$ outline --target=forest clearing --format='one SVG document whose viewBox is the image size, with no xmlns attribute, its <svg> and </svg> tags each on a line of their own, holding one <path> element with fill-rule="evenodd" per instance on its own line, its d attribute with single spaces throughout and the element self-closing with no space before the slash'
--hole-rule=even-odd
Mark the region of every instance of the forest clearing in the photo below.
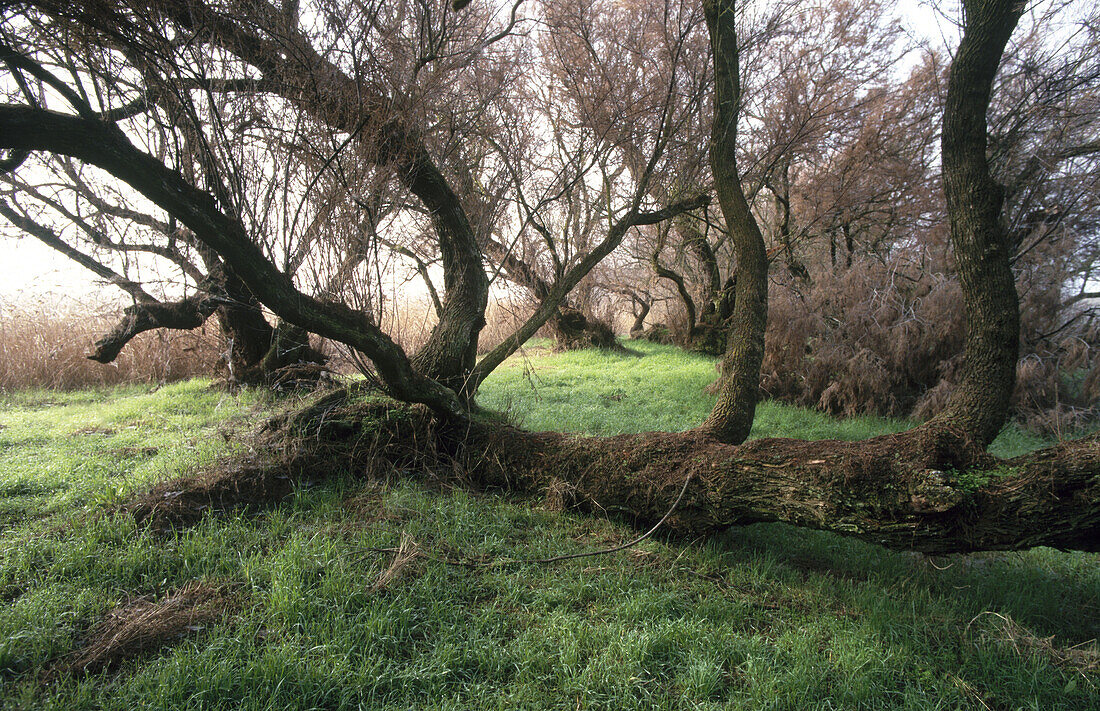
<svg viewBox="0 0 1100 711">
<path fill-rule="evenodd" d="M 0 556 L 0 679 L 7 708 L 717 708 L 993 708 L 1090 709 L 1100 697 L 1100 567 L 1095 554 L 1051 550 L 929 557 L 884 549 L 839 536 L 768 523 L 737 529 L 703 543 L 655 535 L 624 551 L 551 563 L 514 562 L 612 548 L 638 536 L 619 514 L 590 515 L 553 507 L 545 499 L 469 489 L 446 477 L 335 471 L 323 479 L 293 480 L 285 497 L 249 508 L 210 509 L 188 525 L 163 530 L 137 525 L 125 505 L 154 485 L 215 463 L 241 447 L 256 420 L 300 407 L 295 396 L 227 395 L 199 379 L 160 387 L 124 386 L 102 391 L 28 391 L 6 397 L 0 416 L 0 485 L 4 531 Z M 637 354 L 551 353 L 545 341 L 505 365 L 486 385 L 486 402 L 513 399 L 509 416 L 536 430 L 553 426 L 611 435 L 636 419 L 656 373 L 680 383 L 714 379 L 713 359 L 645 343 Z M 910 423 L 872 418 L 841 420 L 791 406 L 764 403 L 754 436 L 858 438 L 904 429 Z M 641 426 L 690 427 L 699 407 L 693 387 L 667 391 L 663 411 L 681 415 Z M 1013 429 L 993 444 L 998 455 L 1011 456 L 1044 443 Z M 566 389 L 578 406 L 554 401 Z M 206 592 L 188 605 L 187 590 Z"/>
<path fill-rule="evenodd" d="M 9 708 L 1096 708 L 1100 572 L 1100 6 L 1086 0 L 964 0 L 953 4 L 795 0 L 0 0 L 0 237 L 8 247 L 0 313 L 0 692 Z M 56 308 L 23 297 L 59 261 L 76 273 L 66 304 L 94 291 L 104 309 Z"/>
</svg>

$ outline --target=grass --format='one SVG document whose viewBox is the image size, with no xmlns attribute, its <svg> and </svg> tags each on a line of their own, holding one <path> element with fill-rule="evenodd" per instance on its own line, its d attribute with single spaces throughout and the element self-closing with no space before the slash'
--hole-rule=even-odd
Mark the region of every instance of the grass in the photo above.
<svg viewBox="0 0 1100 711">
<path fill-rule="evenodd" d="M 716 379 L 715 359 L 644 341 L 630 341 L 627 353 L 605 353 L 595 350 L 552 354 L 550 340 L 538 339 L 529 343 L 520 353 L 500 366 L 485 382 L 480 391 L 479 404 L 500 411 L 521 426 L 538 431 L 582 432 L 600 436 L 649 431 L 682 431 L 702 423 L 717 399 L 703 390 Z M 750 438 L 775 437 L 856 440 L 912 428 L 915 422 L 871 416 L 838 419 L 816 411 L 767 400 L 758 406 Z M 1037 449 L 1049 443 L 1042 438 L 1010 424 L 989 449 L 998 456 L 1011 457 Z"/>
<path fill-rule="evenodd" d="M 607 547 L 636 535 L 623 525 L 600 518 L 547 511 L 535 503 L 405 482 L 365 483 L 351 472 L 337 472 L 322 484 L 301 487 L 284 503 L 261 511 L 208 516 L 197 525 L 158 535 L 108 506 L 156 479 L 209 462 L 232 446 L 218 433 L 280 405 L 251 396 L 226 396 L 195 381 L 158 389 L 126 388 L 89 393 L 23 393 L 9 397 L 0 416 L 0 499 L 5 507 L 0 538 L 0 698 L 5 709 L 979 709 L 1094 709 L 1100 701 L 1098 674 L 1066 662 L 1063 651 L 1100 635 L 1100 571 L 1097 556 L 1048 550 L 928 559 L 825 534 L 771 524 L 736 529 L 715 540 L 691 543 L 648 540 L 631 550 L 544 566 L 465 567 L 437 561 L 445 556 L 542 557 Z M 632 361 L 638 379 L 601 367 L 625 357 L 597 354 L 533 355 L 487 381 L 483 402 L 503 403 L 509 390 L 514 414 L 536 428 L 591 421 L 590 432 L 628 431 L 629 417 L 645 428 L 682 429 L 697 421 L 699 389 L 677 383 L 677 371 L 702 387 L 713 374 L 713 365 L 673 350 L 645 345 L 645 356 Z M 240 604 L 225 618 L 185 634 L 169 647 L 129 660 L 116 671 L 85 675 L 55 672 L 108 612 L 138 597 L 158 602 L 200 581 L 229 590 Z M 870 420 L 846 424 L 768 405 L 758 435 L 858 436 L 906 425 Z M 520 406 L 527 396 L 557 412 L 544 420 Z M 519 389 L 525 368 L 538 374 L 534 394 Z M 575 411 L 549 394 L 572 389 Z M 393 549 L 426 553 L 394 558 Z M 644 411 L 643 402 L 667 403 Z"/>
</svg>

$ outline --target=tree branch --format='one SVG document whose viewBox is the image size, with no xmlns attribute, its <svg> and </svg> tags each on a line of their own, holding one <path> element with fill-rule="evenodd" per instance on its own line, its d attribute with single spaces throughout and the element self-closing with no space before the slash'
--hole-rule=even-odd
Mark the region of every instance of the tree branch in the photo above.
<svg viewBox="0 0 1100 711">
<path fill-rule="evenodd" d="M 180 174 L 135 148 L 116 126 L 46 110 L 20 106 L 0 105 L 0 148 L 45 151 L 66 155 L 94 164 L 123 181 L 186 225 L 198 239 L 213 249 L 261 301 L 280 317 L 306 330 L 359 349 L 373 360 L 385 384 L 402 400 L 427 404 L 444 417 L 467 419 L 467 410 L 452 390 L 414 371 L 405 353 L 364 314 L 340 304 L 322 302 L 297 290 L 286 276 L 273 265 L 250 238 L 241 223 L 219 211 L 213 198 L 188 183 Z"/>
</svg>

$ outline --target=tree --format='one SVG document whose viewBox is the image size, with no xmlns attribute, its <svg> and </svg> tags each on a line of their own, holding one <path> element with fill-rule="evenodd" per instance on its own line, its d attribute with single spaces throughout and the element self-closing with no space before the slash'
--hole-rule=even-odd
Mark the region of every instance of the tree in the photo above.
<svg viewBox="0 0 1100 711">
<path fill-rule="evenodd" d="M 416 411 L 383 425 L 382 456 L 408 457 L 409 426 L 419 427 L 416 450 L 445 454 L 472 479 L 504 487 L 564 491 L 578 507 L 626 509 L 643 525 L 667 517 L 672 530 L 687 534 L 708 534 L 736 524 L 773 519 L 839 531 L 892 546 L 933 552 L 1049 545 L 1095 550 L 1100 544 L 1100 434 L 1002 463 L 983 453 L 992 433 L 1003 423 L 1014 370 L 1017 333 L 1011 330 L 1016 300 L 1009 264 L 1008 233 L 1000 223 L 1001 194 L 987 162 L 985 116 L 999 60 L 1021 10 L 1013 0 L 968 0 L 965 4 L 965 31 L 951 71 L 943 134 L 945 186 L 969 320 L 964 383 L 943 415 L 910 432 L 853 443 L 761 440 L 737 446 L 748 430 L 756 402 L 767 304 L 766 257 L 762 237 L 740 188 L 735 155 L 739 80 L 734 1 L 714 0 L 705 6 L 715 62 L 716 101 L 711 163 L 726 222 L 738 254 L 736 303 L 732 314 L 719 404 L 702 428 L 689 433 L 590 438 L 534 433 L 483 423 L 471 416 L 460 390 L 436 359 L 410 358 L 364 313 L 305 294 L 259 250 L 238 216 L 227 214 L 213 197 L 156 158 L 136 148 L 120 127 L 72 90 L 63 93 L 74 114 L 9 103 L 0 107 L 0 148 L 9 151 L 1 167 L 15 170 L 32 150 L 71 156 L 107 171 L 181 221 L 231 268 L 264 304 L 291 323 L 359 349 L 373 361 L 386 388 L 401 401 L 428 404 L 432 416 Z M 425 145 L 415 139 L 410 127 L 387 124 L 379 141 L 412 193 L 428 204 L 450 201 Z M 458 323 L 476 329 L 479 291 L 455 276 L 467 266 L 452 248 L 470 246 L 460 214 L 431 215 L 452 262 L 443 308 L 454 298 Z M 248 31 L 215 12 L 204 19 L 217 29 L 210 40 L 246 54 L 258 51 Z M 346 430 L 348 419 L 329 417 L 346 393 L 328 399 L 302 414 L 318 437 Z M 650 224 L 671 216 L 672 209 L 646 211 L 634 205 L 629 225 Z M 306 62 L 322 79 L 339 82 L 330 66 L 307 53 Z M 195 29 L 202 6 L 184 15 L 167 10 L 180 28 Z M 986 482 L 973 488 L 958 479 L 962 470 Z M 266 58 L 281 77 L 285 58 Z M 313 107 L 333 123 L 347 118 Z M 1007 466 L 1012 474 L 1001 477 L 992 473 Z M 318 89 L 291 82 L 298 92 Z M 600 258 L 597 247 L 582 261 Z M 573 285 L 559 282 L 563 297 Z M 540 307 L 547 317 L 556 303 Z M 262 20 L 273 8 L 260 8 Z"/>
<path fill-rule="evenodd" d="M 149 330 L 163 328 L 186 330 L 198 328 L 216 313 L 222 336 L 226 340 L 225 375 L 229 385 L 283 385 L 289 380 L 315 380 L 325 359 L 309 345 L 308 335 L 284 322 L 273 328 L 262 314 L 259 303 L 243 283 L 227 270 L 220 257 L 192 239 L 188 232 L 155 217 L 101 198 L 76 166 L 63 159 L 52 162 L 66 180 L 55 184 L 53 195 L 47 195 L 35 187 L 6 176 L 12 190 L 9 198 L 0 200 L 0 214 L 14 226 L 77 263 L 130 296 L 133 301 L 115 327 L 95 342 L 86 357 L 101 363 L 111 363 L 134 337 Z M 125 275 L 134 262 L 125 258 L 135 254 L 154 255 L 179 269 L 178 279 L 194 292 L 176 300 L 156 299 L 141 282 Z M 74 226 L 68 238 L 46 225 L 41 216 L 49 212 Z M 124 257 L 122 275 L 107 265 L 112 255 Z M 66 206 L 66 197 L 76 200 L 73 207 Z"/>
</svg>

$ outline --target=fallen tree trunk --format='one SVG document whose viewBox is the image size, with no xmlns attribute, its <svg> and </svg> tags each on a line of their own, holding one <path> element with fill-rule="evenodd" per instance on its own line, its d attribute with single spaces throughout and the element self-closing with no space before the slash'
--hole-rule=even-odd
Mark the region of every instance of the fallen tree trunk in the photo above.
<svg viewBox="0 0 1100 711">
<path fill-rule="evenodd" d="M 139 519 L 161 516 L 167 523 L 179 523 L 208 509 L 259 503 L 257 497 L 281 498 L 291 490 L 287 475 L 316 479 L 336 470 L 376 471 L 382 465 L 387 475 L 431 471 L 476 487 L 547 497 L 556 508 L 573 508 L 624 519 L 646 529 L 672 510 L 663 527 L 668 534 L 691 539 L 718 534 L 732 526 L 774 521 L 840 533 L 892 548 L 934 554 L 1023 549 L 1040 546 L 1100 552 L 1100 433 L 1006 461 L 988 455 L 957 429 L 923 426 L 910 431 L 853 442 L 761 439 L 737 446 L 720 442 L 705 430 L 598 437 L 529 432 L 493 423 L 446 424 L 425 410 L 378 398 L 356 401 L 341 391 L 294 415 L 273 420 L 253 450 L 265 458 L 223 468 L 225 481 L 200 476 L 193 487 L 185 481 L 167 482 L 132 508 Z"/>
<path fill-rule="evenodd" d="M 936 553 L 1023 549 L 1041 545 L 1080 550 L 1100 551 L 1100 434 L 1005 461 L 984 454 L 951 430 L 924 428 L 857 442 L 764 439 L 737 446 L 722 443 L 703 431 L 592 438 L 500 428 L 470 434 L 465 445 L 485 459 L 468 468 L 477 481 L 506 488 L 541 489 L 585 510 L 618 513 L 641 527 L 655 524 L 672 506 L 689 476 L 684 498 L 665 524 L 675 534 L 691 537 L 712 535 L 734 526 L 773 520 L 850 535 L 891 548 Z"/>
</svg>

